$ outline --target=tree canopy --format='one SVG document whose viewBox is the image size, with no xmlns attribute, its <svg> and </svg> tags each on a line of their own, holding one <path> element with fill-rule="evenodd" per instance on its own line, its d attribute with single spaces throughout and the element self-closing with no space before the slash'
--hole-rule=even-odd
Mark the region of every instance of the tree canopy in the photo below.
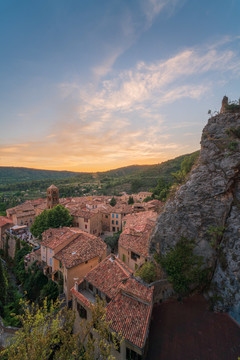
<svg viewBox="0 0 240 360">
<path fill-rule="evenodd" d="M 50 308 L 47 303 L 47 298 L 44 299 L 42 307 L 24 300 L 19 300 L 24 312 L 16 317 L 21 320 L 22 328 L 16 334 L 12 342 L 0 355 L 1 359 L 8 360 L 90 360 L 97 358 L 112 360 L 116 359 L 111 354 L 111 348 L 119 349 L 122 338 L 110 330 L 109 323 L 106 319 L 106 310 L 104 302 L 98 298 L 95 304 L 91 306 L 92 319 L 82 324 L 84 332 L 81 338 L 78 334 L 73 334 L 72 330 L 75 319 L 74 312 L 66 307 L 61 308 L 59 301 L 51 302 Z M 96 333 L 96 337 L 92 335 Z"/>
<path fill-rule="evenodd" d="M 57 205 L 52 209 L 48 210 L 44 210 L 41 214 L 36 217 L 34 222 L 30 230 L 32 234 L 36 237 L 42 238 L 41 237 L 42 233 L 46 230 L 50 228 L 57 228 L 63 226 L 68 226 L 72 225 L 72 217 L 69 212 L 65 207 L 61 205 Z"/>
</svg>

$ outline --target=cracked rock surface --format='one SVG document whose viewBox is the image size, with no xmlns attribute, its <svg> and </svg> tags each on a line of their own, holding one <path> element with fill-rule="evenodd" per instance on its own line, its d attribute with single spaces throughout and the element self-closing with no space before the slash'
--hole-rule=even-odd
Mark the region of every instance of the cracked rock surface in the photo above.
<svg viewBox="0 0 240 360">
<path fill-rule="evenodd" d="M 222 299 L 218 303 L 218 308 L 222 310 L 235 309 L 240 302 L 240 194 L 240 114 L 224 113 L 210 118 L 202 133 L 200 158 L 197 165 L 191 172 L 186 183 L 178 189 L 173 200 L 168 201 L 158 219 L 156 228 L 151 241 L 151 250 L 159 249 L 162 254 L 166 253 L 170 247 L 173 247 L 182 235 L 196 242 L 195 253 L 204 257 L 205 264 L 213 268 L 213 276 L 210 295 L 218 294 Z M 218 244 L 218 250 L 211 245 L 211 236 L 208 232 L 210 226 L 226 228 Z M 239 132 L 233 132 L 229 129 L 239 130 Z"/>
</svg>

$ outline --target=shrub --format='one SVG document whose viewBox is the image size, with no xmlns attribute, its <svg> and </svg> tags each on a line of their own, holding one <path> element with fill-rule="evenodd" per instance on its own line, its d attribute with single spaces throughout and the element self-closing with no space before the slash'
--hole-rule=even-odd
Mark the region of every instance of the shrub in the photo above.
<svg viewBox="0 0 240 360">
<path fill-rule="evenodd" d="M 135 275 L 141 277 L 145 282 L 150 283 L 156 280 L 156 272 L 155 265 L 151 262 L 145 262 L 141 268 L 137 271 Z"/>
<path fill-rule="evenodd" d="M 238 146 L 238 143 L 233 141 L 229 143 L 228 148 L 228 149 L 232 151 L 236 151 Z"/>
<path fill-rule="evenodd" d="M 206 285 L 208 278 L 209 269 L 202 269 L 203 265 L 203 261 L 202 257 L 197 255 L 193 254 L 194 245 L 194 241 L 186 239 L 185 237 L 182 237 L 176 245 L 164 256 L 159 259 L 160 264 L 167 273 L 169 282 L 172 283 L 174 290 L 181 296 L 185 296 L 189 294 L 192 289 Z"/>
</svg>

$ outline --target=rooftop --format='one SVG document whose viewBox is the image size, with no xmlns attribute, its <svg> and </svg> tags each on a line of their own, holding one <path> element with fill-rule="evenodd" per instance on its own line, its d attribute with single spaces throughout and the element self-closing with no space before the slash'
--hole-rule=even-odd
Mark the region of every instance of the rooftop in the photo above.
<svg viewBox="0 0 240 360">
<path fill-rule="evenodd" d="M 126 222 L 124 230 L 120 236 L 119 241 L 119 246 L 132 251 L 147 258 L 149 251 L 149 240 L 156 223 L 157 215 L 156 213 L 150 211 L 148 212 L 144 212 L 136 214 L 126 216 L 124 219 Z"/>
<path fill-rule="evenodd" d="M 135 298 L 121 292 L 119 292 L 117 296 L 108 304 L 106 318 L 110 323 L 110 327 L 115 331 L 123 336 L 123 338 L 129 341 L 140 348 L 143 348 L 145 344 L 145 341 L 150 320 L 152 306 L 151 303 L 144 303 Z"/>
<path fill-rule="evenodd" d="M 70 230 L 74 235 L 75 233 L 75 238 L 53 257 L 63 262 L 66 268 L 71 268 L 78 265 L 82 263 L 90 260 L 98 256 L 101 256 L 107 248 L 107 246 L 101 238 L 87 233 L 78 229 L 78 231 L 76 232 Z"/>
<path fill-rule="evenodd" d="M 126 266 L 123 262 L 113 255 L 110 255 L 100 263 L 91 271 L 85 276 L 86 280 L 110 298 L 114 297 L 119 290 L 118 288 L 121 283 L 124 279 L 128 279 L 133 272 L 128 268 Z"/>
<path fill-rule="evenodd" d="M 74 232 L 73 232 L 71 227 L 71 231 L 69 227 L 61 227 L 63 228 L 59 228 L 53 229 L 51 228 L 43 232 L 42 236 L 42 240 L 43 239 L 41 244 L 52 249 L 54 249 L 67 240 L 69 240 L 69 242 L 75 238 L 76 236 Z"/>
<path fill-rule="evenodd" d="M 1 227 L 7 224 L 12 224 L 13 223 L 12 220 L 11 220 L 8 218 L 4 216 L 0 216 L 0 227 Z"/>
</svg>

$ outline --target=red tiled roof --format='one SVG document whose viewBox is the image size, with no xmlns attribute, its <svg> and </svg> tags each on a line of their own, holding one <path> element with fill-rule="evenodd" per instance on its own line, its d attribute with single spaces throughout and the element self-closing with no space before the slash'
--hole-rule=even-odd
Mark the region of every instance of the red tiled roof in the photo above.
<svg viewBox="0 0 240 360">
<path fill-rule="evenodd" d="M 97 211 L 93 209 L 89 210 L 88 209 L 84 209 L 78 208 L 80 209 L 72 208 L 70 207 L 69 209 L 70 213 L 72 216 L 76 216 L 84 218 L 89 219 L 96 215 L 97 213 Z"/>
<path fill-rule="evenodd" d="M 106 318 L 110 323 L 112 330 L 120 334 L 128 341 L 142 349 L 144 347 L 150 319 L 152 306 L 153 287 L 149 288 L 141 283 L 132 276 L 132 271 L 120 260 L 114 256 L 110 255 L 87 274 L 81 282 L 86 280 L 110 298 L 111 300 L 107 307 Z M 89 302 L 84 295 L 72 288 L 71 291 L 73 295 L 79 299 L 81 303 L 89 307 Z"/>
<path fill-rule="evenodd" d="M 66 268 L 71 268 L 80 264 L 86 261 L 88 261 L 98 256 L 101 256 L 107 248 L 107 246 L 101 238 L 94 235 L 89 234 L 79 229 L 75 234 L 75 238 L 67 245 L 54 256 L 57 259 L 63 262 Z"/>
<path fill-rule="evenodd" d="M 135 298 L 123 293 L 124 292 L 119 292 L 115 298 L 110 302 L 107 308 L 106 318 L 110 323 L 110 327 L 116 332 L 121 334 L 123 338 L 129 341 L 136 346 L 143 348 L 145 344 L 145 341 L 150 319 L 152 307 L 151 303 L 147 303 L 142 302 Z"/>
<path fill-rule="evenodd" d="M 63 227 L 64 228 L 49 229 L 43 232 L 42 237 L 43 240 L 42 240 L 41 244 L 52 249 L 54 249 L 62 243 L 68 239 L 69 239 L 69 241 L 73 240 L 76 236 L 74 232 L 70 230 L 71 229 L 67 227 Z"/>
<path fill-rule="evenodd" d="M 75 287 L 74 287 L 71 289 L 71 293 L 76 297 L 85 305 L 89 308 L 90 308 L 90 303 L 88 299 L 86 297 L 76 290 L 75 291 Z"/>
<path fill-rule="evenodd" d="M 11 224 L 14 222 L 8 218 L 4 216 L 0 216 L 0 227 L 1 227 L 7 224 Z"/>
<path fill-rule="evenodd" d="M 133 228 L 140 227 L 142 224 L 142 229 L 144 229 L 145 225 L 148 221 L 149 220 L 151 220 L 155 222 L 158 216 L 158 215 L 156 212 L 152 211 L 143 211 L 145 212 L 140 212 L 126 215 L 122 220 L 126 222 L 125 227 L 126 228 Z"/>
<path fill-rule="evenodd" d="M 150 288 L 149 288 L 134 278 L 130 277 L 126 282 L 123 282 L 120 286 L 120 290 L 121 288 L 122 292 L 126 293 L 143 301 L 149 303 L 152 301 L 153 290 L 153 286 Z"/>
<path fill-rule="evenodd" d="M 156 222 L 157 214 L 153 212 L 144 212 L 136 214 L 129 215 L 124 218 L 126 221 L 125 229 L 120 236 L 119 241 L 119 246 L 132 251 L 147 258 L 149 251 L 149 239 L 152 232 L 155 226 Z"/>
<path fill-rule="evenodd" d="M 98 289 L 105 294 L 110 298 L 114 297 L 117 294 L 119 286 L 123 280 L 129 278 L 132 271 L 126 267 L 126 265 L 114 256 L 110 255 L 100 263 L 92 270 L 85 276 L 85 279 Z"/>
</svg>

